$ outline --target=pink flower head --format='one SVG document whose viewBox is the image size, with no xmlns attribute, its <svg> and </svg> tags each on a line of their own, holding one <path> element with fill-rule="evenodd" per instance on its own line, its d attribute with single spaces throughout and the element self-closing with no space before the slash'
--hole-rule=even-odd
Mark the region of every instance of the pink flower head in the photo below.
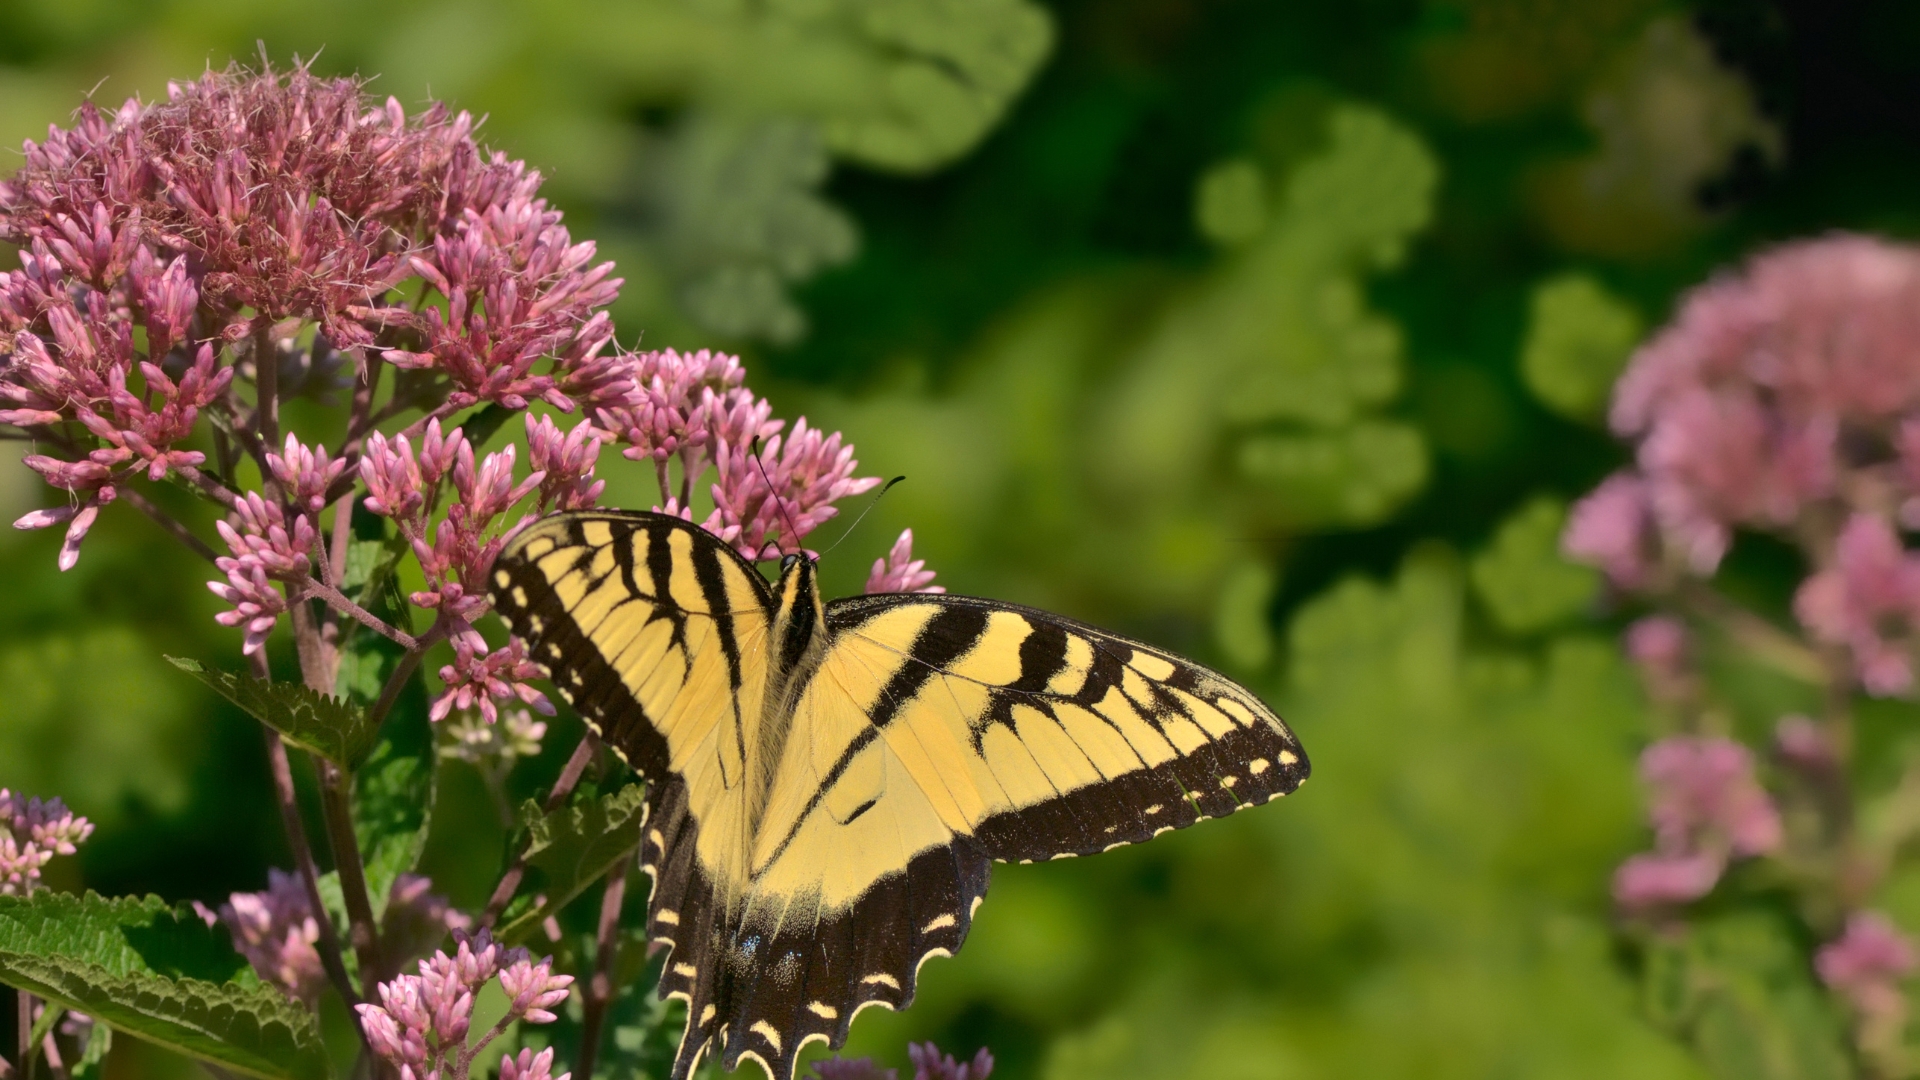
<svg viewBox="0 0 1920 1080">
<path fill-rule="evenodd" d="M 231 934 L 236 948 L 247 959 L 261 978 L 294 999 L 314 1004 L 324 986 L 326 977 L 317 948 L 320 929 L 299 876 L 271 869 L 268 890 L 258 893 L 233 893 L 218 915 Z"/>
<path fill-rule="evenodd" d="M 753 560 L 776 558 L 797 548 L 804 537 L 838 512 L 833 501 L 870 490 L 881 482 L 877 477 L 855 478 L 852 474 L 857 465 L 851 445 L 843 445 L 840 433 L 824 436 L 801 418 L 789 433 L 774 436 L 762 448 L 719 441 L 716 457 L 720 480 L 711 488 L 714 500 L 728 525 L 739 525 L 741 533 L 734 543 L 743 556 Z"/>
<path fill-rule="evenodd" d="M 522 1049 L 517 1056 L 503 1054 L 498 1080 L 570 1080 L 572 1073 L 563 1073 L 555 1078 L 552 1073 L 554 1050 L 548 1046 L 536 1055 L 531 1049 Z"/>
<path fill-rule="evenodd" d="M 59 798 L 44 800 L 20 796 L 0 787 L 0 895 L 29 895 L 38 886 L 43 868 L 57 855 L 70 855 L 92 834 L 93 826 L 86 818 L 75 816 Z"/>
<path fill-rule="evenodd" d="M 984 1047 L 980 1048 L 971 1062 L 961 1063 L 952 1056 L 943 1054 L 933 1042 L 908 1045 L 909 1057 L 915 1069 L 915 1080 L 987 1080 L 994 1067 L 993 1055 Z"/>
<path fill-rule="evenodd" d="M 1851 914 L 1841 937 L 1823 946 L 1815 956 L 1815 969 L 1825 984 L 1846 998 L 1862 1013 L 1897 1013 L 1904 1008 L 1904 998 L 1897 985 L 1915 971 L 1917 959 L 1913 941 L 1886 917 L 1876 912 L 1864 911 Z"/>
<path fill-rule="evenodd" d="M 542 510 L 575 510 L 594 507 L 606 483 L 594 478 L 595 465 L 602 444 L 589 423 L 581 422 L 563 437 L 551 418 L 527 415 L 526 422 L 530 464 L 533 470 L 544 478 L 540 484 L 539 503 Z"/>
<path fill-rule="evenodd" d="M 440 676 L 446 688 L 430 709 L 430 717 L 437 722 L 456 710 L 477 709 L 489 724 L 498 720 L 497 701 L 517 700 L 546 715 L 554 715 L 554 707 L 541 692 L 529 684 L 529 680 L 545 677 L 543 670 L 527 658 L 523 644 L 517 637 L 502 648 L 488 652 L 484 641 L 477 633 L 469 633 L 455 640 L 455 662 L 440 669 Z"/>
<path fill-rule="evenodd" d="M 944 587 L 930 585 L 936 573 L 925 569 L 924 560 L 912 559 L 912 529 L 905 529 L 901 534 L 885 559 L 876 560 L 865 587 L 866 594 L 905 592 L 944 593 Z"/>
<path fill-rule="evenodd" d="M 1836 543 L 1832 565 L 1807 578 L 1793 600 L 1796 615 L 1816 639 L 1849 648 L 1860 683 L 1873 695 L 1887 696 L 1906 692 L 1913 683 L 1912 656 L 1914 629 L 1920 621 L 1920 557 L 1907 553 L 1890 524 L 1874 515 L 1856 514 L 1848 521 Z"/>
<path fill-rule="evenodd" d="M 509 999 L 509 1013 L 534 1024 L 552 1023 L 557 1016 L 549 1010 L 567 999 L 570 985 L 574 982 L 573 976 L 552 974 L 552 957 L 547 957 L 537 963 L 522 955 L 504 967 L 500 974 L 501 984 Z"/>
<path fill-rule="evenodd" d="M 1707 848 L 1726 849 L 1737 855 L 1760 855 L 1777 849 L 1782 839 L 1782 825 L 1772 801 L 1755 777 L 1752 755 L 1743 745 L 1721 737 L 1677 736 L 1659 741 L 1642 752 L 1641 773 L 1651 792 L 1649 814 L 1661 850 L 1672 852 Z"/>
<path fill-rule="evenodd" d="M 1562 539 L 1562 548 L 1569 558 L 1600 567 L 1617 587 L 1632 590 L 1649 585 L 1658 562 L 1657 543 L 1645 482 L 1630 472 L 1621 472 L 1608 477 L 1598 488 L 1573 506 Z"/>
<path fill-rule="evenodd" d="M 297 510 L 312 515 L 318 515 L 327 504 L 326 494 L 345 469 L 346 461 L 329 459 L 324 445 L 309 447 L 302 445 L 292 433 L 286 436 L 284 452 L 279 454 L 269 452 L 266 457 L 269 470 L 279 483 L 284 496 Z"/>
<path fill-rule="evenodd" d="M 432 883 L 427 877 L 415 874 L 400 874 L 394 881 L 382 920 L 381 937 L 388 954 L 395 959 L 417 955 L 441 943 L 450 932 L 467 932 L 473 921 L 450 904 L 447 898 L 432 891 Z"/>
</svg>

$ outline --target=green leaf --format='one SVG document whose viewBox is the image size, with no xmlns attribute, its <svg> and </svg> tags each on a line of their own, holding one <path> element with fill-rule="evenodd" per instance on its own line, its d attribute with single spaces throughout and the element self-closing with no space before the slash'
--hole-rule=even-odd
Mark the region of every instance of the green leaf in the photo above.
<svg viewBox="0 0 1920 1080">
<path fill-rule="evenodd" d="M 1614 381 L 1626 363 L 1645 327 L 1639 314 L 1631 305 L 1607 291 L 1599 282 L 1581 273 L 1557 275 L 1536 287 L 1531 298 L 1529 323 L 1521 357 L 1523 380 L 1535 396 L 1550 409 L 1574 420 L 1595 421 L 1600 417 Z"/>
<path fill-rule="evenodd" d="M 355 774 L 350 810 L 375 916 L 382 917 L 394 880 L 415 868 L 425 845 L 435 793 L 435 759 L 426 688 L 417 670 L 400 692 L 363 764 Z M 371 515 L 354 519 L 358 536 L 350 545 L 343 590 L 387 622 L 405 625 L 407 607 L 399 592 L 395 570 L 405 546 L 385 536 L 385 522 Z M 376 701 L 405 653 L 398 643 L 352 623 L 343 635 L 337 688 L 348 699 L 370 704 Z"/>
<path fill-rule="evenodd" d="M 858 238 L 850 218 L 818 195 L 830 168 L 816 125 L 788 118 L 745 122 L 708 113 L 689 118 L 641 159 L 636 194 L 647 225 L 642 237 L 677 282 L 678 301 L 691 318 L 718 334 L 790 343 L 805 333 L 805 316 L 787 295 L 788 287 L 853 257 Z"/>
<path fill-rule="evenodd" d="M 83 897 L 41 892 L 33 897 L 0 897 L 0 980 L 141 1038 L 240 1073 L 275 1080 L 318 1080 L 329 1072 L 314 1016 L 258 980 L 222 933 L 204 923 L 190 908 L 170 908 L 160 897 L 107 899 L 91 892 Z"/>
<path fill-rule="evenodd" d="M 531 904 L 512 914 L 497 934 L 501 939 L 515 944 L 550 915 L 560 910 L 638 845 L 647 815 L 644 784 L 633 784 L 604 796 L 577 795 L 571 804 L 545 816 L 531 799 L 522 805 L 522 819 L 527 833 L 528 873 L 522 894 L 544 896 L 543 903 Z"/>
<path fill-rule="evenodd" d="M 397 877 L 414 869 L 426 842 L 436 790 L 433 734 L 427 715 L 424 691 L 415 680 L 407 689 L 381 730 L 379 741 L 355 777 L 351 813 L 375 917 L 383 917 L 388 896 Z"/>
<path fill-rule="evenodd" d="M 1546 629 L 1580 612 L 1596 597 L 1600 583 L 1597 571 L 1568 562 L 1559 554 L 1559 538 L 1566 519 L 1566 505 L 1556 497 L 1542 496 L 1531 500 L 1500 524 L 1489 547 L 1474 558 L 1470 574 L 1477 595 L 1497 625 L 1514 634 L 1527 634 Z"/>
<path fill-rule="evenodd" d="M 967 153 L 999 120 L 1051 50 L 1053 29 L 1046 11 L 1027 0 L 833 0 L 803 4 L 704 4 L 675 0 L 641 0 L 606 6 L 597 13 L 596 32 L 568 45 L 571 53 L 624 88 L 675 99 L 703 101 L 742 116 L 795 116 L 817 122 L 834 154 L 877 168 L 907 172 L 930 171 Z"/>
<path fill-rule="evenodd" d="M 300 684 L 284 682 L 268 683 L 245 676 L 206 667 L 193 659 L 165 657 L 171 664 L 196 678 L 281 734 L 289 743 L 346 768 L 352 768 L 373 746 L 374 728 L 368 723 L 365 710 L 357 705 L 315 692 Z"/>
<path fill-rule="evenodd" d="M 71 1072 L 72 1080 L 93 1080 L 102 1074 L 104 1063 L 112 1045 L 112 1028 L 106 1024 L 95 1022 L 89 1030 L 86 1044 L 79 1060 L 73 1064 Z"/>
</svg>

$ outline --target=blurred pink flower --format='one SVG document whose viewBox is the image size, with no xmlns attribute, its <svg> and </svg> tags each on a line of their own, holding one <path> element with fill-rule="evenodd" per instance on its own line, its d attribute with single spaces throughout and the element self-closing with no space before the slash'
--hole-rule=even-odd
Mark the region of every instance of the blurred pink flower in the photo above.
<svg viewBox="0 0 1920 1080">
<path fill-rule="evenodd" d="M 1863 1014 L 1902 1014 L 1906 1003 L 1898 984 L 1914 972 L 1918 960 L 1912 940 L 1881 913 L 1866 911 L 1851 914 L 1841 937 L 1823 946 L 1815 956 L 1815 968 L 1824 983 L 1849 1001 Z"/>
<path fill-rule="evenodd" d="M 1689 903 L 1709 894 L 1724 870 L 1725 858 L 1705 851 L 1674 854 L 1649 852 L 1630 856 L 1615 872 L 1612 888 L 1616 903 L 1627 911 L 1640 911 Z"/>
<path fill-rule="evenodd" d="M 1838 765 L 1838 757 L 1830 739 L 1810 717 L 1795 714 L 1782 717 L 1776 725 L 1774 747 L 1782 760 L 1801 769 L 1812 771 L 1830 770 Z"/>
<path fill-rule="evenodd" d="M 1849 648 L 1860 683 L 1877 697 L 1905 693 L 1913 684 L 1912 659 L 1915 627 L 1920 623 L 1920 557 L 1907 553 L 1890 524 L 1873 515 L 1857 514 L 1849 519 L 1835 544 L 1832 564 L 1803 581 L 1794 599 L 1795 615 L 1817 640 Z"/>
<path fill-rule="evenodd" d="M 1723 847 L 1738 855 L 1760 855 L 1776 850 L 1782 839 L 1781 822 L 1772 801 L 1755 777 L 1753 757 L 1746 747 L 1732 740 L 1708 736 L 1677 736 L 1661 740 L 1644 750 L 1640 764 L 1642 776 L 1650 790 L 1649 817 L 1655 829 L 1659 848 L 1668 852 Z"/>
<path fill-rule="evenodd" d="M 1657 701 L 1679 701 L 1687 695 L 1691 681 L 1688 663 L 1689 637 L 1685 624 L 1672 616 L 1654 615 L 1641 618 L 1629 626 L 1625 636 L 1626 652 L 1639 668 L 1650 697 Z"/>
<path fill-rule="evenodd" d="M 289 997 L 314 1006 L 327 980 L 318 951 L 319 927 L 299 875 L 270 868 L 268 890 L 257 893 L 234 893 L 219 910 L 219 917 L 232 936 L 236 949 L 247 959 L 261 979 L 281 990 Z"/>
<path fill-rule="evenodd" d="M 1755 776 L 1752 755 L 1744 746 L 1722 737 L 1678 736 L 1661 740 L 1642 752 L 1641 775 L 1651 792 L 1648 815 L 1655 832 L 1655 851 L 1631 857 L 1615 874 L 1615 899 L 1629 911 L 1685 902 L 1704 896 L 1714 886 L 1730 857 L 1762 855 L 1778 849 L 1784 837 L 1778 810 Z"/>
<path fill-rule="evenodd" d="M 1599 567 L 1617 587 L 1633 590 L 1650 584 L 1658 559 L 1656 536 L 1645 481 L 1630 472 L 1617 472 L 1572 507 L 1560 546 L 1569 558 Z"/>
</svg>

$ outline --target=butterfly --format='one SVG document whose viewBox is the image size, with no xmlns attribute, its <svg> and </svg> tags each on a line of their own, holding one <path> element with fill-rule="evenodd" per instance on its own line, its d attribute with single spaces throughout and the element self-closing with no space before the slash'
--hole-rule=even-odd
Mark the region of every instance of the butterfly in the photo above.
<svg viewBox="0 0 1920 1080">
<path fill-rule="evenodd" d="M 712 1052 L 728 1070 L 753 1059 L 775 1080 L 791 1080 L 800 1049 L 816 1040 L 840 1048 L 862 1007 L 907 1007 L 923 962 L 958 951 L 986 892 L 992 861 L 1037 861 L 1103 852 L 1293 792 L 1308 776 L 1309 760 L 1287 725 L 1252 693 L 1195 662 L 1056 615 L 999 601 L 917 593 L 871 595 L 821 602 L 811 557 L 788 554 L 773 586 L 719 537 L 666 514 L 596 510 L 555 514 L 528 527 L 495 562 L 493 599 L 514 632 L 596 734 L 650 783 L 640 865 L 652 880 L 647 930 L 669 948 L 658 992 L 687 1002 L 687 1021 L 671 1076 L 683 1080 Z"/>
</svg>

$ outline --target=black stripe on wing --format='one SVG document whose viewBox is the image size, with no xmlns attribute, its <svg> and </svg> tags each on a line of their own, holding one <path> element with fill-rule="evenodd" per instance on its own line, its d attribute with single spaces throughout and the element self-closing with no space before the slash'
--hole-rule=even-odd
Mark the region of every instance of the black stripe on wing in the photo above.
<svg viewBox="0 0 1920 1080">
<path fill-rule="evenodd" d="M 1030 628 L 1018 647 L 1018 676 L 1003 684 L 986 684 L 989 704 L 972 725 L 974 749 L 984 757 L 986 733 L 998 724 L 1018 737 L 1014 707 L 1025 706 L 1057 722 L 1059 708 L 1072 704 L 1096 716 L 1111 692 L 1118 691 L 1146 723 L 1165 737 L 1168 724 L 1183 721 L 1206 735 L 1204 743 L 1151 766 L 1144 758 L 1095 782 L 1036 803 L 991 815 L 976 827 L 976 837 L 993 858 L 1003 861 L 1034 861 L 1110 850 L 1293 792 L 1311 773 L 1307 755 L 1289 729 L 1249 691 L 1216 672 L 1172 654 L 1048 612 L 1002 602 L 965 597 L 889 594 L 836 601 L 825 612 L 829 627 L 837 634 L 857 634 L 864 623 L 899 606 L 929 604 L 939 608 L 908 648 L 873 713 L 875 728 L 884 727 L 921 686 L 934 677 L 961 678 L 947 668 L 983 638 L 992 612 L 1017 614 Z M 1253 721 L 1210 735 L 1174 690 L 1218 708 L 1223 700 L 1250 709 Z M 1076 637 L 1091 646 L 1086 668 L 1072 693 L 1057 692 L 1054 679 L 1068 672 L 1070 644 Z M 1101 717 L 1123 740 L 1126 733 L 1111 718 Z M 1166 673 L 1160 678 L 1139 669 L 1141 664 Z M 857 740 L 847 753 L 857 753 L 867 740 Z"/>
<path fill-rule="evenodd" d="M 730 558 L 756 587 L 765 614 L 771 611 L 773 601 L 757 571 L 706 530 L 676 517 L 645 512 L 583 511 L 548 517 L 524 532 L 495 560 L 492 595 L 495 607 L 564 697 L 603 740 L 642 774 L 655 779 L 668 776 L 670 756 L 665 740 L 593 638 L 594 627 L 584 627 L 560 598 L 553 579 L 538 563 L 560 550 L 575 554 L 568 571 L 588 572 L 601 550 L 611 549 L 613 568 L 588 583 L 589 595 L 606 588 L 620 588 L 627 600 L 649 605 L 650 618 L 671 621 L 675 646 L 685 652 L 687 622 L 692 618 L 712 618 L 734 691 L 741 689 L 744 673 L 721 563 Z M 675 533 L 689 534 L 692 569 L 709 609 L 705 612 L 686 612 L 666 594 L 674 566 L 668 539 Z M 611 534 L 607 543 L 594 544 L 585 536 L 588 523 L 604 523 Z M 648 537 L 646 565 L 635 559 L 635 536 L 643 531 Z M 544 548 L 543 540 L 555 545 L 530 555 L 530 549 Z"/>
</svg>

